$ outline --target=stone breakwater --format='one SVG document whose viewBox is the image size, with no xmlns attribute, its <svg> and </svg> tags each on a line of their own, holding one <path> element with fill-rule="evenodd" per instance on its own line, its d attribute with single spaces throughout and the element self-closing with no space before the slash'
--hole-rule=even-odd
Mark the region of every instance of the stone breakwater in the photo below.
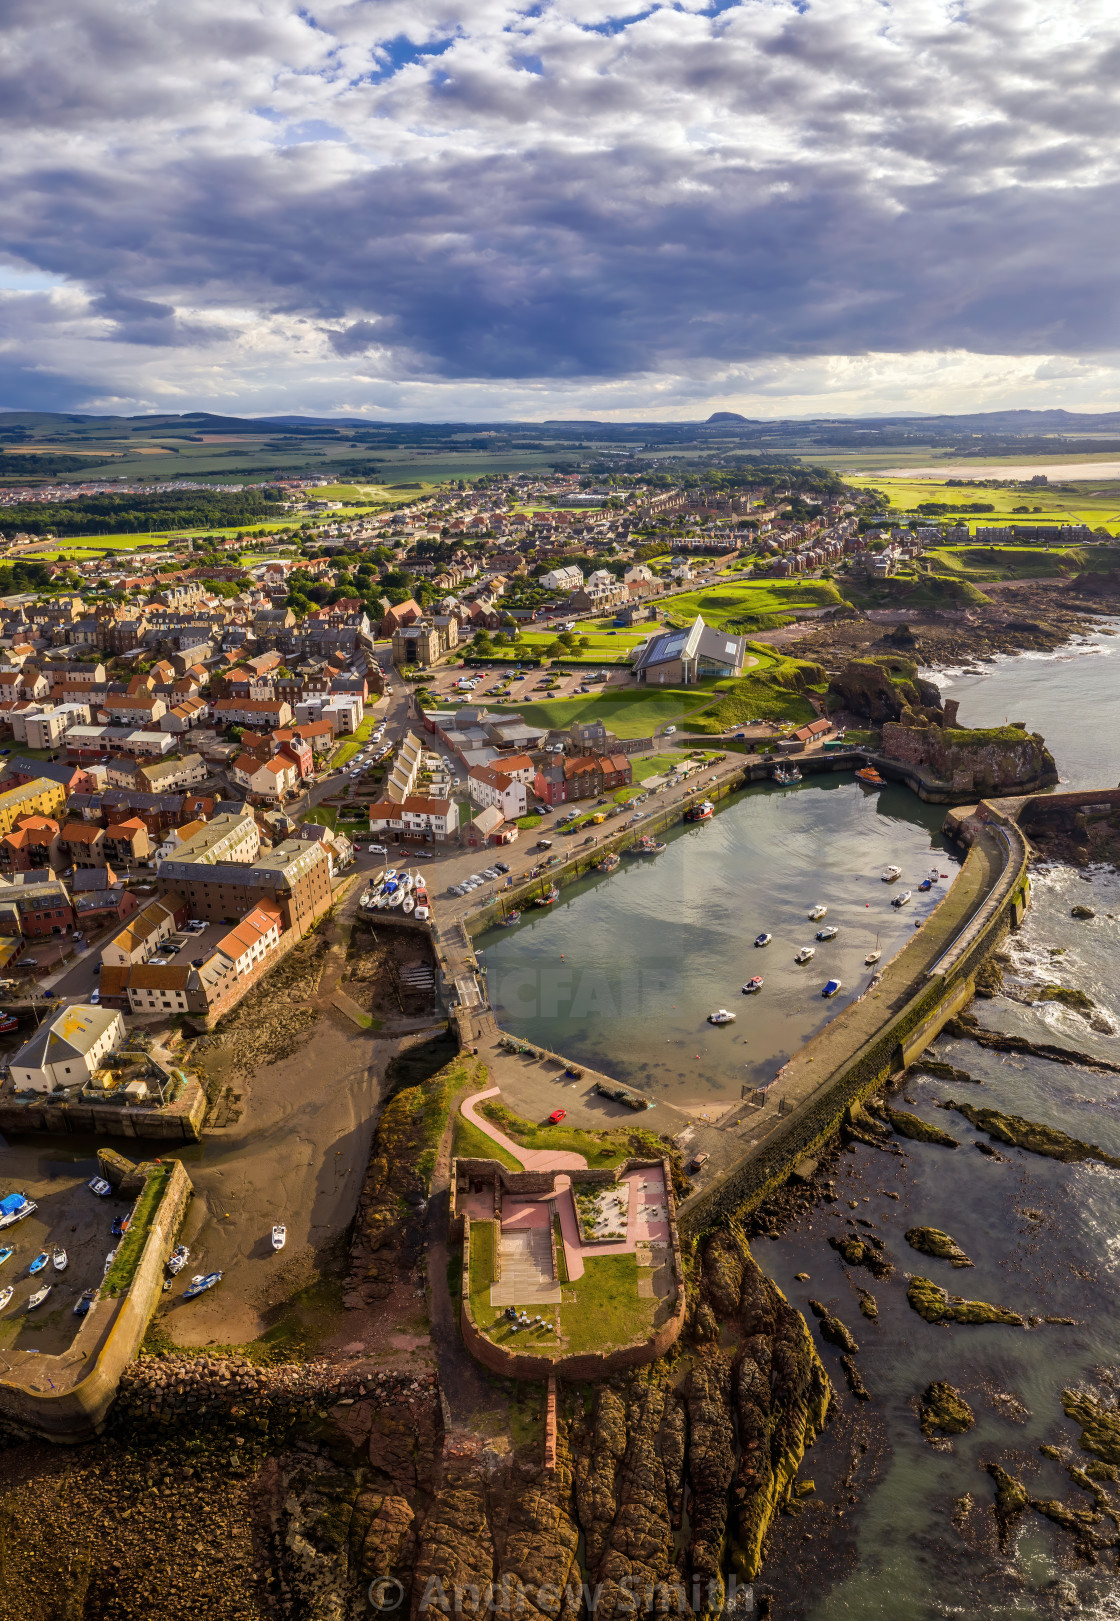
<svg viewBox="0 0 1120 1621">
<path fill-rule="evenodd" d="M 349 1406 L 364 1400 L 407 1405 L 411 1396 L 430 1404 L 434 1394 L 434 1375 L 388 1372 L 351 1371 L 325 1361 L 263 1368 L 240 1357 L 143 1357 L 125 1371 L 113 1415 L 114 1423 L 169 1425 L 205 1416 L 210 1422 L 237 1421 L 248 1418 L 288 1422 L 318 1415 L 323 1417 L 341 1404 Z"/>
</svg>

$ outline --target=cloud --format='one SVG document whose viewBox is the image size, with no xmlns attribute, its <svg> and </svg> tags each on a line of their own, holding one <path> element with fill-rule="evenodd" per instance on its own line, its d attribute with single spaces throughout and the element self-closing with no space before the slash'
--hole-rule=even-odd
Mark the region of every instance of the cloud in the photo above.
<svg viewBox="0 0 1120 1621">
<path fill-rule="evenodd" d="M 1120 347 L 1115 262 L 1120 176 L 1115 139 L 1120 16 L 1102 0 L 1056 9 L 1035 0 L 834 0 L 617 8 L 608 0 L 545 3 L 329 0 L 313 14 L 281 1 L 74 0 L 64 16 L 13 0 L 0 82 L 0 250 L 27 275 L 66 280 L 72 294 L 22 298 L 20 323 L 0 329 L 1 405 L 23 405 L 27 377 L 49 375 L 68 405 L 110 395 L 166 405 L 171 395 L 228 409 L 324 409 L 361 397 L 371 409 L 500 414 L 515 400 L 536 416 L 624 397 L 635 413 L 702 413 L 713 400 L 772 399 L 775 412 L 806 398 L 894 409 L 919 375 L 933 394 L 918 408 L 1038 402 L 1039 387 L 1100 399 Z"/>
</svg>

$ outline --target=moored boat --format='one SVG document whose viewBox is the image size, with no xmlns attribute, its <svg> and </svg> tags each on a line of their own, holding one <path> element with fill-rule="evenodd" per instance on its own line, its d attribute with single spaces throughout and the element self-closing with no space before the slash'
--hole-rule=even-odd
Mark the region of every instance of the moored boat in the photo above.
<svg viewBox="0 0 1120 1621">
<path fill-rule="evenodd" d="M 107 1253 L 103 1268 L 103 1280 L 108 1274 L 116 1258 L 117 1252 L 116 1246 Z"/>
<path fill-rule="evenodd" d="M 736 1015 L 722 1008 L 708 1015 L 708 1023 L 715 1025 L 725 1025 L 735 1021 Z"/>
<path fill-rule="evenodd" d="M 271 1239 L 273 1250 L 278 1252 L 283 1249 L 287 1238 L 286 1226 L 282 1223 L 277 1223 L 272 1227 Z"/>
<path fill-rule="evenodd" d="M 890 865 L 882 872 L 882 881 L 885 883 L 892 883 L 902 877 L 902 869 L 896 865 Z"/>
<path fill-rule="evenodd" d="M 184 1290 L 182 1298 L 185 1300 L 194 1298 L 217 1284 L 221 1279 L 223 1275 L 219 1270 L 206 1275 L 196 1275 L 189 1286 Z"/>
<path fill-rule="evenodd" d="M 834 939 L 838 933 L 838 927 L 834 925 L 829 925 L 817 931 L 815 938 L 819 942 L 824 942 Z"/>
<path fill-rule="evenodd" d="M 882 777 L 874 767 L 867 766 L 856 771 L 856 778 L 867 785 L 880 786 L 885 785 Z"/>
<path fill-rule="evenodd" d="M 755 937 L 754 944 L 755 948 L 768 946 L 772 939 L 772 934 L 764 932 Z"/>
<path fill-rule="evenodd" d="M 519 909 L 513 908 L 499 921 L 502 927 L 510 927 L 516 924 L 521 918 L 521 913 Z"/>
<path fill-rule="evenodd" d="M 96 1299 L 96 1290 L 88 1289 L 83 1292 L 75 1303 L 73 1310 L 73 1315 L 85 1316 L 88 1312 Z"/>
<path fill-rule="evenodd" d="M 10 1258 L 14 1252 L 13 1246 L 5 1246 L 0 1249 L 0 1266 Z"/>
<path fill-rule="evenodd" d="M 620 864 L 620 858 L 618 854 L 612 851 L 607 853 L 597 865 L 598 870 L 608 873 L 612 872 L 617 869 Z"/>
<path fill-rule="evenodd" d="M 54 1270 L 58 1272 L 62 1272 L 66 1270 L 68 1265 L 68 1256 L 66 1251 L 62 1246 L 54 1249 L 52 1259 Z"/>
<path fill-rule="evenodd" d="M 900 908 L 908 903 L 912 897 L 912 893 L 909 889 L 893 897 L 891 904 L 896 908 Z"/>
<path fill-rule="evenodd" d="M 817 921 L 824 918 L 827 914 L 827 906 L 818 903 L 807 914 L 809 921 Z"/>
<path fill-rule="evenodd" d="M 190 1252 L 187 1246 L 180 1243 L 173 1250 L 166 1264 L 168 1271 L 174 1275 L 178 1274 L 189 1260 Z"/>
<path fill-rule="evenodd" d="M 799 964 L 804 964 L 812 960 L 815 955 L 815 948 L 811 947 L 803 947 L 798 952 L 795 957 L 794 961 Z"/>
<path fill-rule="evenodd" d="M 692 806 L 685 812 L 684 821 L 692 823 L 706 821 L 712 817 L 715 808 L 714 803 L 709 800 L 705 800 L 699 804 Z"/>
<path fill-rule="evenodd" d="M 841 987 L 841 980 L 834 978 L 828 980 L 821 993 L 823 998 L 829 998 L 837 994 Z"/>
<path fill-rule="evenodd" d="M 52 1291 L 53 1285 L 47 1284 L 30 1296 L 27 1302 L 27 1311 L 32 1311 L 45 1302 Z"/>
<path fill-rule="evenodd" d="M 560 890 L 554 883 L 536 899 L 535 904 L 539 907 L 548 907 L 554 904 L 560 898 Z"/>
<path fill-rule="evenodd" d="M 0 1229 L 10 1226 L 34 1212 L 37 1208 L 37 1204 L 21 1193 L 15 1193 L 0 1200 Z"/>
<path fill-rule="evenodd" d="M 10 1301 L 14 1291 L 11 1286 L 7 1286 L 2 1290 L 0 1290 L 0 1309 L 3 1309 Z"/>
<path fill-rule="evenodd" d="M 750 994 L 761 990 L 764 982 L 761 976 L 753 976 L 743 985 L 742 989 L 744 994 Z"/>
<path fill-rule="evenodd" d="M 95 1176 L 87 1184 L 91 1191 L 99 1197 L 108 1197 L 112 1191 L 111 1185 L 104 1178 Z"/>
<path fill-rule="evenodd" d="M 11 1013 L 0 1016 L 0 1033 L 8 1033 L 18 1028 L 18 1018 Z"/>
<path fill-rule="evenodd" d="M 925 893 L 930 891 L 932 887 L 932 882 L 928 877 L 920 882 L 918 886 L 919 892 Z"/>
<path fill-rule="evenodd" d="M 880 949 L 875 949 L 867 954 L 864 960 L 866 966 L 872 966 L 878 962 L 881 958 L 882 953 Z"/>
<path fill-rule="evenodd" d="M 30 1275 L 35 1275 L 41 1272 L 48 1264 L 50 1258 L 47 1250 L 39 1253 L 30 1264 L 28 1269 Z"/>
</svg>

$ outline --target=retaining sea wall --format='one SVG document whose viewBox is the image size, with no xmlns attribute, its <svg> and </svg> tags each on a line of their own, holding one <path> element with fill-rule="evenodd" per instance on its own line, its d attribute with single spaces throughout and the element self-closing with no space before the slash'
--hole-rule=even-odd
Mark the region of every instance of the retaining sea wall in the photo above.
<svg viewBox="0 0 1120 1621">
<path fill-rule="evenodd" d="M 27 1101 L 8 1099 L 0 1100 L 0 1133 L 47 1133 L 57 1135 L 85 1134 L 148 1140 L 166 1143 L 200 1142 L 207 1103 L 205 1092 L 198 1079 L 191 1078 L 175 1103 L 160 1109 L 97 1101 L 52 1102 L 48 1097 Z"/>
<path fill-rule="evenodd" d="M 184 1166 L 176 1161 L 150 1228 L 129 1289 L 122 1298 L 99 1297 L 83 1320 L 69 1349 L 56 1356 L 11 1353 L 9 1371 L 0 1377 L 0 1418 L 32 1434 L 59 1443 L 76 1443 L 90 1438 L 101 1430 L 126 1367 L 135 1358 L 163 1289 L 165 1263 L 175 1242 L 193 1188 Z"/>
</svg>

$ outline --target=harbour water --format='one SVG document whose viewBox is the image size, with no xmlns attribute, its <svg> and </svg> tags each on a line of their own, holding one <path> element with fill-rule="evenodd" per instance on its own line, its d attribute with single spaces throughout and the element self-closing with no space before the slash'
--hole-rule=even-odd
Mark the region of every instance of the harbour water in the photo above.
<svg viewBox="0 0 1120 1621">
<path fill-rule="evenodd" d="M 743 1088 L 767 1084 L 792 1053 L 867 985 L 872 973 L 863 960 L 877 945 L 887 961 L 935 905 L 958 870 L 961 854 L 941 839 L 942 807 L 924 805 L 902 786 L 871 791 L 845 773 L 784 789 L 762 783 L 736 795 L 710 822 L 669 832 L 666 851 L 654 858 L 627 858 L 613 875 L 594 875 L 562 891 L 562 901 L 547 911 L 528 910 L 515 928 L 494 930 L 479 941 L 492 1002 L 502 1028 L 609 1073 L 686 1112 L 739 1100 Z M 719 1029 L 706 1021 L 720 1007 L 736 1013 L 736 1023 Z M 841 993 L 826 1002 L 820 992 L 831 975 L 842 980 Z M 887 886 L 880 875 L 889 863 L 904 869 L 900 882 Z M 762 992 L 744 996 L 741 985 L 755 974 L 764 978 Z M 917 886 L 935 866 L 940 878 L 932 891 L 922 895 Z M 910 904 L 895 910 L 890 901 L 906 887 L 914 892 Z M 840 931 L 834 940 L 817 944 L 816 931 L 831 924 Z M 806 945 L 816 948 L 813 960 L 799 967 L 794 955 Z M 806 914 L 818 902 L 827 906 L 827 917 L 810 923 Z M 765 949 L 751 945 L 762 930 L 774 937 Z"/>
</svg>

